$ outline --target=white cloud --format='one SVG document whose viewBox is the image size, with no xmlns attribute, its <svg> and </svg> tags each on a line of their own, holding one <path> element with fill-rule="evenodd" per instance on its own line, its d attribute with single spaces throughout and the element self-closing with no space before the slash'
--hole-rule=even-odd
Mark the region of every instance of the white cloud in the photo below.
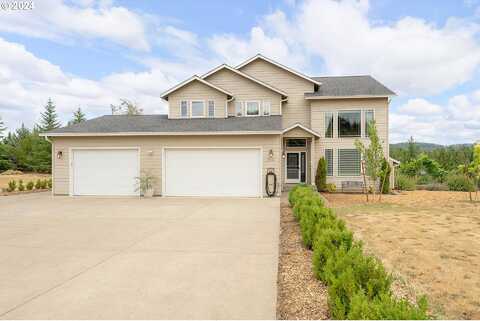
<svg viewBox="0 0 480 321">
<path fill-rule="evenodd" d="M 475 97 L 478 92 L 454 96 L 443 106 L 434 104 L 424 99 L 410 99 L 403 105 L 399 107 L 397 112 L 390 113 L 390 138 L 391 142 L 397 142 L 404 141 L 413 135 L 417 141 L 433 142 L 446 144 L 457 143 L 464 143 L 473 142 L 480 137 L 480 102 Z M 418 112 L 422 107 L 426 110 L 430 109 L 430 112 Z"/>
<path fill-rule="evenodd" d="M 121 6 L 114 6 L 110 3 L 105 1 L 79 1 L 76 5 L 68 6 L 60 0 L 43 0 L 35 3 L 34 10 L 21 12 L 13 11 L 4 11 L 0 20 L 0 31 L 22 34 L 31 37 L 45 38 L 66 43 L 72 42 L 76 39 L 104 39 L 136 50 L 147 51 L 151 49 L 147 39 L 144 22 L 141 16 Z"/>
</svg>

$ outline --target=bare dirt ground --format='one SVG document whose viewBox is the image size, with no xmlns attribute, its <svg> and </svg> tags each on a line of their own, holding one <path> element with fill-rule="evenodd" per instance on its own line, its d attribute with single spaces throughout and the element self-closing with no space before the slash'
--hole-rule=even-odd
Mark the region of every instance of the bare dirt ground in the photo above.
<svg viewBox="0 0 480 321">
<path fill-rule="evenodd" d="M 427 295 L 431 310 L 437 318 L 462 319 L 480 319 L 480 201 L 472 203 L 468 201 L 468 193 L 459 192 L 412 191 L 396 195 L 383 196 L 382 203 L 366 203 L 364 194 L 324 194 L 332 207 L 336 208 L 337 214 L 346 220 L 348 226 L 355 232 L 355 236 L 365 242 L 366 248 L 382 260 L 387 268 L 411 286 L 416 293 L 423 293 Z"/>
<path fill-rule="evenodd" d="M 328 319 L 327 292 L 326 286 L 314 277 L 312 267 L 312 252 L 303 247 L 298 222 L 296 222 L 291 209 L 288 204 L 286 193 L 282 196 L 281 209 L 280 256 L 279 260 L 277 306 L 277 319 L 289 320 L 296 319 Z"/>
<path fill-rule="evenodd" d="M 22 173 L 24 174 L 14 175 L 0 175 L 0 192 L 2 188 L 6 188 L 8 186 L 8 182 L 12 180 L 16 180 L 18 185 L 18 180 L 22 179 L 25 185 L 27 182 L 32 181 L 36 182 L 37 179 L 48 179 L 52 176 L 50 174 L 32 173 Z"/>
</svg>

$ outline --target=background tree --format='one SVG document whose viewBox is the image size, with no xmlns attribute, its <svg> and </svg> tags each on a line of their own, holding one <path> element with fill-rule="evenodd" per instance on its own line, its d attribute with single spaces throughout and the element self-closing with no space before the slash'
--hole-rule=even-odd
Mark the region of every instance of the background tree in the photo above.
<svg viewBox="0 0 480 321">
<path fill-rule="evenodd" d="M 82 111 L 80 107 L 75 111 L 73 113 L 73 118 L 68 123 L 68 125 L 72 125 L 80 123 L 86 121 L 86 117 L 84 113 Z"/>
<path fill-rule="evenodd" d="M 110 104 L 112 115 L 139 115 L 143 113 L 143 109 L 139 108 L 138 104 L 129 100 L 125 99 L 120 99 L 121 103 L 117 105 Z"/>
<path fill-rule="evenodd" d="M 326 184 L 327 166 L 326 161 L 324 157 L 321 157 L 318 162 L 317 169 L 315 177 L 315 182 L 318 191 L 326 191 Z"/>
<path fill-rule="evenodd" d="M 0 117 L 0 138 L 2 138 L 7 128 L 5 126 L 1 116 Z"/>
<path fill-rule="evenodd" d="M 61 126 L 56 112 L 56 108 L 54 104 L 50 98 L 49 98 L 46 106 L 45 107 L 45 111 L 41 114 L 41 118 L 40 123 L 38 126 L 38 128 L 40 132 L 44 132 L 52 130 L 60 127 Z"/>
<path fill-rule="evenodd" d="M 411 136 L 408 142 L 407 153 L 407 161 L 409 161 L 416 158 L 418 154 L 418 148 L 414 140 L 413 136 Z"/>
<path fill-rule="evenodd" d="M 355 145 L 357 149 L 362 155 L 365 162 L 365 173 L 369 178 L 373 186 L 372 187 L 373 194 L 374 200 L 378 184 L 379 178 L 381 174 L 382 170 L 382 163 L 385 157 L 384 158 L 383 148 L 379 139 L 376 127 L 375 121 L 373 121 L 368 124 L 367 128 L 368 136 L 370 142 L 367 147 L 364 143 L 357 139 L 355 142 Z"/>
</svg>

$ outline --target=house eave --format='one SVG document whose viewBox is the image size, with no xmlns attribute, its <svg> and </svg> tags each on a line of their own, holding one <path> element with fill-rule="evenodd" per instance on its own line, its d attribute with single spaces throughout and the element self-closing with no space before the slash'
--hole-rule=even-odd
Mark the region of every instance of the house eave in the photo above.
<svg viewBox="0 0 480 321">
<path fill-rule="evenodd" d="M 396 96 L 394 95 L 343 95 L 341 96 L 305 96 L 306 101 L 307 100 L 316 100 L 335 99 L 356 99 L 375 98 L 390 98 Z"/>
<path fill-rule="evenodd" d="M 214 135 L 277 135 L 282 134 L 282 131 L 212 131 L 208 132 L 204 131 L 193 131 L 191 132 L 185 131 L 183 132 L 110 132 L 106 133 L 98 132 L 70 133 L 41 133 L 40 136 L 47 137 L 94 137 L 105 136 L 109 137 L 124 136 L 191 136 L 199 136 L 203 135 L 207 136 Z"/>
</svg>

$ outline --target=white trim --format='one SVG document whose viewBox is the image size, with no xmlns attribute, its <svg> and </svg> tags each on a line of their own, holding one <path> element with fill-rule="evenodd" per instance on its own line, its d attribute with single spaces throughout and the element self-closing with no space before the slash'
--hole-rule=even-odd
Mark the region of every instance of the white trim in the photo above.
<svg viewBox="0 0 480 321">
<path fill-rule="evenodd" d="M 247 60 L 235 67 L 237 69 L 239 69 L 252 62 L 258 59 L 261 59 L 270 63 L 278 67 L 298 76 L 315 84 L 320 86 L 322 83 L 315 80 L 301 73 L 294 70 L 275 61 L 260 54 L 258 54 L 253 57 Z"/>
<path fill-rule="evenodd" d="M 68 161 L 69 175 L 69 196 L 75 196 L 73 192 L 74 192 L 73 171 L 73 161 L 74 163 L 73 154 L 74 150 L 137 150 L 138 159 L 137 176 L 140 176 L 141 160 L 141 149 L 139 146 L 127 147 L 103 147 L 98 146 L 94 147 L 69 147 L 69 157 Z M 140 196 L 140 191 L 138 191 L 138 196 Z"/>
<path fill-rule="evenodd" d="M 262 198 L 264 197 L 263 188 L 263 168 L 264 170 L 263 161 L 263 146 L 245 146 L 231 147 L 225 146 L 219 147 L 221 146 L 211 147 L 202 147 L 194 146 L 196 147 L 182 146 L 162 146 L 162 165 L 161 163 L 162 170 L 162 191 L 161 196 L 164 197 L 172 196 L 165 193 L 166 187 L 166 149 L 184 149 L 188 150 L 197 149 L 258 149 L 260 153 L 259 162 L 259 189 L 257 197 Z M 195 195 L 190 196 L 195 198 Z M 233 197 L 231 196 L 223 196 L 226 197 Z"/>
<path fill-rule="evenodd" d="M 229 96 L 233 96 L 233 94 L 226 90 L 212 84 L 201 78 L 196 75 L 195 75 L 180 83 L 161 94 L 160 98 L 168 100 L 168 95 L 173 92 L 195 80 L 196 80 L 204 84 L 221 92 Z"/>
<path fill-rule="evenodd" d="M 202 76 L 201 75 L 202 80 L 213 74 L 223 69 L 227 69 L 254 82 L 255 82 L 269 89 L 286 97 L 288 95 L 287 93 L 268 84 L 249 75 L 243 72 L 225 64 L 223 64 L 219 66 L 208 72 Z"/>
<path fill-rule="evenodd" d="M 286 156 L 285 159 L 285 169 L 284 167 L 285 175 L 285 183 L 300 183 L 301 179 L 301 151 L 285 151 Z M 288 154 L 298 154 L 298 161 L 299 165 L 298 172 L 298 179 L 289 179 L 287 178 L 288 176 L 287 170 L 288 166 Z M 305 154 L 305 158 L 307 158 L 307 154 L 306 156 Z M 304 151 L 305 153 L 306 154 L 306 151 Z M 307 173 L 306 176 L 307 178 Z"/>
<path fill-rule="evenodd" d="M 190 132 L 186 131 L 178 132 L 125 132 L 93 133 L 46 133 L 40 134 L 40 136 L 55 137 L 86 137 L 93 136 L 91 137 L 104 136 L 186 136 L 190 135 L 194 136 L 201 135 L 263 135 L 271 135 L 282 134 L 282 131 L 276 131 L 272 130 L 270 131 L 233 131 L 201 132 Z"/>
<path fill-rule="evenodd" d="M 298 123 L 295 124 L 287 128 L 282 131 L 282 134 L 284 134 L 289 131 L 298 127 L 307 132 L 319 138 L 321 137 L 320 134 Z"/>
<path fill-rule="evenodd" d="M 393 95 L 347 95 L 343 96 L 308 96 L 303 99 L 310 100 L 329 99 L 351 99 L 370 98 L 387 98 L 395 96 Z"/>
<path fill-rule="evenodd" d="M 257 100 L 247 100 L 249 101 L 244 101 L 244 116 L 247 117 L 256 117 L 263 116 L 261 113 L 261 105 L 262 107 L 261 101 Z M 258 114 L 254 115 L 248 115 L 248 103 L 257 103 L 258 107 Z"/>
<path fill-rule="evenodd" d="M 201 99 L 191 99 L 190 102 L 190 118 L 206 118 L 206 101 Z M 203 114 L 200 116 L 194 116 L 193 113 L 193 103 L 195 102 L 199 102 L 203 103 Z"/>
</svg>

